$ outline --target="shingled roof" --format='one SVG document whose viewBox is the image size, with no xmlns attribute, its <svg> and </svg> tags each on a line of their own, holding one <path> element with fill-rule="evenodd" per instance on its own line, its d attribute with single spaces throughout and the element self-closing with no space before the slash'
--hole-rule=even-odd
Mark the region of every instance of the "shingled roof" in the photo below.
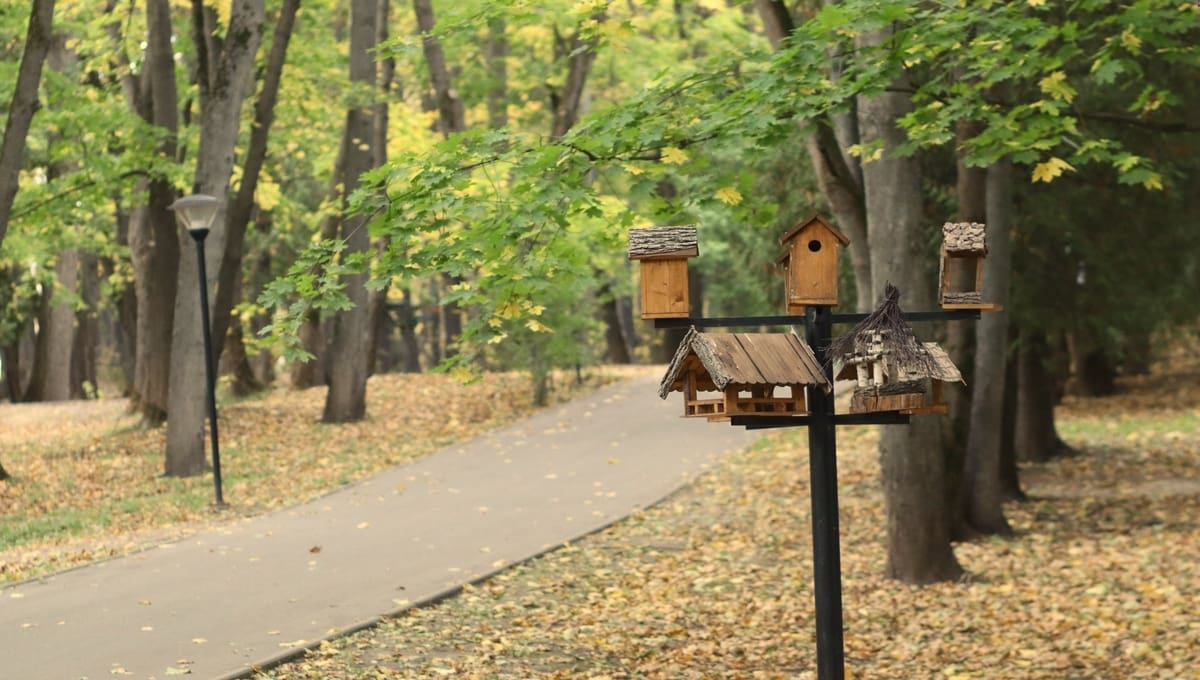
<svg viewBox="0 0 1200 680">
<path fill-rule="evenodd" d="M 830 386 L 820 365 L 810 347 L 794 333 L 704 333 L 692 328 L 682 341 L 660 385 L 659 396 L 665 399 L 671 392 L 683 390 L 684 370 L 693 356 L 700 361 L 716 388 L 723 391 L 728 385 L 819 385 L 828 391 Z"/>
<path fill-rule="evenodd" d="M 649 259 L 658 259 L 672 257 L 694 257 L 698 255 L 698 240 L 696 226 L 677 226 L 636 229 L 631 229 L 629 233 L 628 256 L 630 260 Z"/>
</svg>

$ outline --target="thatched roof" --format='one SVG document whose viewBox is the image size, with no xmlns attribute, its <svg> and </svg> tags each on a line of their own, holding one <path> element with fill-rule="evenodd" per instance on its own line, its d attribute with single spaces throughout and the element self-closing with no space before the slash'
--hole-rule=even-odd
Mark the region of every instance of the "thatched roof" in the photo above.
<svg viewBox="0 0 1200 680">
<path fill-rule="evenodd" d="M 910 379 L 929 378 L 945 382 L 965 382 L 959 370 L 950 358 L 946 351 L 935 342 L 926 342 L 921 345 L 926 355 L 926 361 L 913 362 L 906 365 L 906 370 Z M 842 365 L 840 358 L 836 366 L 835 374 L 837 380 L 851 380 L 857 378 L 857 371 L 853 365 Z"/>
<path fill-rule="evenodd" d="M 671 391 L 682 391 L 686 369 L 698 362 L 707 374 L 715 389 L 723 391 L 728 385 L 819 385 L 829 391 L 830 386 L 811 348 L 794 333 L 704 333 L 692 328 L 682 341 L 660 385 L 660 396 L 665 399 Z"/>
<path fill-rule="evenodd" d="M 900 291 L 888 281 L 885 285 L 884 297 L 878 308 L 871 313 L 844 335 L 834 340 L 827 355 L 828 360 L 832 362 L 859 351 L 860 339 L 872 332 L 881 332 L 886 339 L 887 348 L 892 360 L 900 362 L 907 366 L 913 366 L 929 362 L 931 358 L 923 349 L 913 330 L 903 318 L 903 312 L 899 305 Z"/>
<path fill-rule="evenodd" d="M 972 223 L 968 222 L 956 223 L 947 222 L 943 226 L 944 247 L 947 254 L 956 255 L 972 254 L 977 255 L 986 255 L 987 251 L 985 235 L 985 225 L 980 223 Z"/>
<path fill-rule="evenodd" d="M 696 226 L 676 226 L 639 229 L 631 229 L 629 233 L 628 257 L 632 260 L 649 259 L 682 258 L 698 256 L 698 240 Z"/>
</svg>

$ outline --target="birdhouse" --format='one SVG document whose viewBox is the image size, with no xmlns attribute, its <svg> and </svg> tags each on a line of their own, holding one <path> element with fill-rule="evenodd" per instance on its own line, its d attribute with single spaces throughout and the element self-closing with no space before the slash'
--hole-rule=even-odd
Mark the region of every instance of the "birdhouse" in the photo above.
<svg viewBox="0 0 1200 680">
<path fill-rule="evenodd" d="M 819 215 L 815 215 L 799 223 L 779 239 L 785 250 L 776 262 L 785 268 L 785 299 L 788 314 L 802 314 L 806 305 L 824 305 L 835 306 L 838 302 L 838 246 L 847 246 L 850 242 L 848 238 Z"/>
<path fill-rule="evenodd" d="M 659 396 L 665 400 L 672 391 L 684 392 L 684 417 L 705 417 L 711 420 L 719 420 L 735 415 L 794 415 L 807 413 L 805 387 L 812 386 L 828 391 L 830 385 L 811 348 L 794 333 L 704 333 L 692 328 L 680 344 L 660 385 Z"/>
<path fill-rule="evenodd" d="M 909 414 L 947 413 L 942 394 L 944 381 L 962 381 L 961 374 L 944 350 L 935 343 L 920 343 L 904 319 L 898 303 L 899 291 L 888 283 L 882 304 L 846 335 L 835 341 L 830 348 L 831 355 L 837 358 L 836 378 L 840 380 L 854 380 L 856 384 L 850 407 L 851 412 L 897 411 Z"/>
<path fill-rule="evenodd" d="M 837 380 L 855 380 L 856 384 L 850 407 L 850 412 L 898 411 L 907 414 L 946 414 L 949 410 L 944 398 L 944 382 L 962 382 L 962 375 L 943 348 L 933 342 L 921 343 L 925 356 L 914 361 L 902 362 L 889 359 L 890 350 L 886 332 L 875 331 L 861 338 L 858 351 L 844 356 L 840 362 L 841 367 L 836 376 Z"/>
<path fill-rule="evenodd" d="M 642 319 L 669 318 L 687 318 L 690 314 L 690 305 L 688 283 L 688 259 L 698 255 L 697 229 L 693 226 L 681 226 L 630 230 L 628 252 L 629 260 L 640 260 Z"/>
<path fill-rule="evenodd" d="M 943 243 L 941 251 L 939 302 L 944 309 L 968 309 L 997 310 L 1000 306 L 982 301 L 983 265 L 987 252 L 985 236 L 985 225 L 978 223 L 947 223 L 943 225 Z"/>
</svg>

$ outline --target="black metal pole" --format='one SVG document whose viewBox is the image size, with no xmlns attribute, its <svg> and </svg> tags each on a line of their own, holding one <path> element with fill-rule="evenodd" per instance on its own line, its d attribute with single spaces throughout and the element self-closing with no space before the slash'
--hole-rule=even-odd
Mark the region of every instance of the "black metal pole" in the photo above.
<svg viewBox="0 0 1200 680">
<path fill-rule="evenodd" d="M 212 347 L 209 314 L 204 241 L 208 230 L 196 230 L 190 232 L 197 246 L 200 291 L 206 377 L 208 414 L 210 425 L 216 507 L 221 507 L 225 505 L 223 498 L 219 446 L 217 412 L 215 398 L 215 371 Z"/>
<path fill-rule="evenodd" d="M 809 445 L 814 561 L 814 584 L 816 611 L 817 655 L 817 680 L 844 680 L 843 617 L 842 609 L 836 454 L 836 428 L 834 420 L 834 394 L 814 387 L 809 387 Z M 822 365 L 832 387 L 832 366 L 826 360 L 832 337 L 832 320 L 829 307 L 813 306 L 808 309 L 805 326 L 807 341 Z"/>
</svg>

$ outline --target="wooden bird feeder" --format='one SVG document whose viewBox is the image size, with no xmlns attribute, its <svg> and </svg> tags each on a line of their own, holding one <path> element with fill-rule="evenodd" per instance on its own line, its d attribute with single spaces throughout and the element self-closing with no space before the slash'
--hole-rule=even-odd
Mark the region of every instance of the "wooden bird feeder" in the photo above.
<svg viewBox="0 0 1200 680">
<path fill-rule="evenodd" d="M 963 380 L 961 374 L 944 350 L 935 343 L 921 343 L 903 317 L 899 304 L 899 290 L 889 283 L 885 288 L 884 298 L 879 307 L 845 335 L 833 342 L 829 350 L 840 366 L 835 372 L 836 379 L 854 379 L 856 384 L 850 407 L 852 413 L 895 411 L 905 414 L 944 414 L 949 411 L 942 398 L 942 382 Z"/>
<path fill-rule="evenodd" d="M 836 380 L 855 380 L 856 384 L 850 407 L 852 413 L 887 411 L 897 411 L 904 414 L 945 414 L 949 411 L 943 393 L 944 382 L 963 382 L 962 375 L 943 348 L 931 342 L 921 344 L 926 355 L 925 361 L 903 362 L 889 360 L 889 343 L 885 332 L 876 331 L 867 333 L 857 344 L 860 350 L 842 358 Z"/>
<path fill-rule="evenodd" d="M 684 417 L 705 417 L 711 420 L 722 420 L 734 415 L 789 416 L 808 413 L 804 387 L 813 386 L 829 391 L 830 385 L 811 348 L 794 333 L 704 333 L 692 328 L 682 341 L 660 385 L 659 396 L 665 400 L 672 391 L 684 392 Z"/>
<path fill-rule="evenodd" d="M 836 306 L 838 302 L 838 245 L 849 246 L 850 240 L 818 214 L 799 223 L 779 239 L 785 250 L 775 262 L 785 268 L 785 289 L 787 314 L 802 314 L 806 305 L 823 305 Z"/>
<path fill-rule="evenodd" d="M 698 256 L 698 244 L 696 228 L 691 226 L 630 229 L 628 252 L 629 260 L 640 260 L 641 278 L 641 315 L 643 319 L 671 318 L 687 318 L 690 314 L 690 305 L 688 283 L 688 259 Z"/>
<path fill-rule="evenodd" d="M 982 301 L 983 265 L 987 252 L 984 224 L 967 222 L 959 223 L 946 222 L 943 226 L 943 241 L 941 252 L 939 303 L 945 309 L 977 309 L 996 312 L 1000 306 Z"/>
</svg>

